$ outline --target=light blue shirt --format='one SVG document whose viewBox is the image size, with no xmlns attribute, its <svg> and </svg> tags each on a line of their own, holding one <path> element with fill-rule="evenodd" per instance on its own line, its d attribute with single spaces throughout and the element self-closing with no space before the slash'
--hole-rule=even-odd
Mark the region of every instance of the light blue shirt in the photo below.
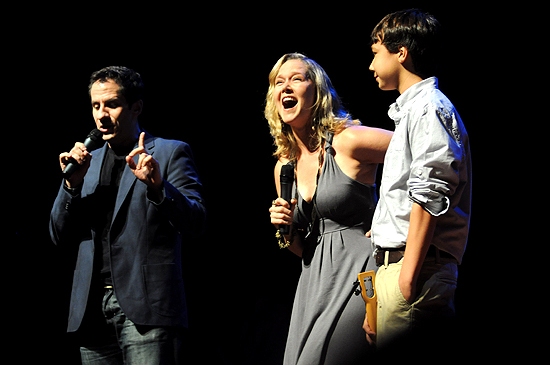
<svg viewBox="0 0 550 365">
<path fill-rule="evenodd" d="M 407 238 L 413 200 L 434 216 L 439 216 L 432 243 L 437 247 L 451 254 L 461 263 L 467 242 L 470 221 L 471 201 L 471 160 L 468 134 L 457 111 L 451 102 L 438 88 L 438 81 L 436 77 L 430 77 L 412 86 L 399 96 L 389 109 L 388 114 L 395 123 L 394 133 L 385 156 L 380 187 L 380 197 L 374 214 L 372 228 L 372 243 L 383 248 L 399 248 L 404 246 Z"/>
</svg>

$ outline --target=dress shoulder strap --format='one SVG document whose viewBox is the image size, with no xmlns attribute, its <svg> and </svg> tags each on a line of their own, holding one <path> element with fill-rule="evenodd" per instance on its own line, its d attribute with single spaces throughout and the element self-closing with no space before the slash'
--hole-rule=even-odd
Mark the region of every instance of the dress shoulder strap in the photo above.
<svg viewBox="0 0 550 365">
<path fill-rule="evenodd" d="M 332 143 L 333 138 L 334 134 L 333 132 L 328 131 L 327 133 L 326 131 L 325 137 L 327 144 L 331 145 Z"/>
</svg>

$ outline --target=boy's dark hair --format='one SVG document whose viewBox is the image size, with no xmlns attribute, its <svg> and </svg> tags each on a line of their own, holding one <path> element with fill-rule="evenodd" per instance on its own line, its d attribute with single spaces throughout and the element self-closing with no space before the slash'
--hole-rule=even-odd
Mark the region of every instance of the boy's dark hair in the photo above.
<svg viewBox="0 0 550 365">
<path fill-rule="evenodd" d="M 96 81 L 104 82 L 109 79 L 112 80 L 120 86 L 119 92 L 124 98 L 128 104 L 130 106 L 138 100 L 143 100 L 144 96 L 144 85 L 140 74 L 133 70 L 123 66 L 108 66 L 92 73 L 90 77 L 90 81 L 88 87 L 88 92 L 90 93 L 92 86 Z"/>
<path fill-rule="evenodd" d="M 442 44 L 442 31 L 440 23 L 433 15 L 416 8 L 412 8 L 394 12 L 387 15 L 375 26 L 371 33 L 371 40 L 372 44 L 376 43 L 380 40 L 382 45 L 386 47 L 390 53 L 397 53 L 400 47 L 406 47 L 411 57 L 415 73 L 424 79 L 431 76 L 435 76 L 440 55 L 440 48 Z"/>
</svg>

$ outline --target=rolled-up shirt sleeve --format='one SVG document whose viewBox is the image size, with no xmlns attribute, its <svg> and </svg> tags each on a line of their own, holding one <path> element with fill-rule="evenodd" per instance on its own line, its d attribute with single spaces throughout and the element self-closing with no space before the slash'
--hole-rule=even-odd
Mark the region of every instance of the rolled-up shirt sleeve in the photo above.
<svg viewBox="0 0 550 365">
<path fill-rule="evenodd" d="M 421 117 L 412 119 L 411 128 L 419 129 L 411 132 L 417 138 L 411 149 L 412 157 L 408 191 L 409 198 L 420 205 L 432 215 L 438 216 L 447 212 L 450 206 L 449 196 L 453 194 L 459 183 L 459 172 L 457 167 L 463 157 L 462 149 L 456 137 L 454 114 L 446 110 L 443 105 L 430 105 L 425 108 Z"/>
</svg>

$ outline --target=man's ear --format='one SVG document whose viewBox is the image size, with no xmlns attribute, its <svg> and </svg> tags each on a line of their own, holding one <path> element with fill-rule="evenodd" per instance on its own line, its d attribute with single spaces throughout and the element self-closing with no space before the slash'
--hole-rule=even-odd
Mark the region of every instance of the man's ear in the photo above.
<svg viewBox="0 0 550 365">
<path fill-rule="evenodd" d="M 137 115 L 141 114 L 141 113 L 143 109 L 143 100 L 139 100 L 135 102 L 134 102 L 131 108 L 132 112 L 137 114 Z"/>
</svg>

